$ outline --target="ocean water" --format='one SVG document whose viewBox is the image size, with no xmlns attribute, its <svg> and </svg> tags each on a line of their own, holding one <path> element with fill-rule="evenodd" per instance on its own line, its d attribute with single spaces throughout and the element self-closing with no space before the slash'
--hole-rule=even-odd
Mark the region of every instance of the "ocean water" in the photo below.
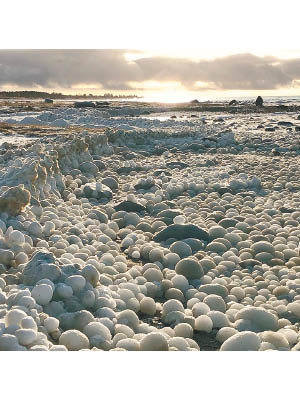
<svg viewBox="0 0 300 400">
<path fill-rule="evenodd" d="M 185 92 L 187 93 L 176 93 L 172 94 L 168 93 L 163 93 L 147 95 L 138 98 L 122 99 L 117 98 L 113 99 L 95 98 L 90 101 L 104 101 L 106 100 L 110 102 L 138 102 L 161 103 L 181 103 L 190 102 L 196 98 L 201 103 L 218 103 L 222 104 L 227 103 L 234 99 L 244 104 L 250 104 L 255 102 L 257 96 L 238 97 L 230 96 L 222 96 L 204 97 L 201 95 L 197 97 L 197 93 Z M 300 96 L 262 96 L 265 104 L 269 104 L 300 105 Z M 32 102 L 40 102 L 42 99 L 20 99 L 16 98 L 8 99 L 0 99 L 0 103 L 5 102 L 13 103 L 17 101 Z M 77 101 L 89 101 L 89 99 L 82 98 L 77 100 L 69 99 L 53 100 L 56 102 L 64 102 L 71 103 Z"/>
</svg>

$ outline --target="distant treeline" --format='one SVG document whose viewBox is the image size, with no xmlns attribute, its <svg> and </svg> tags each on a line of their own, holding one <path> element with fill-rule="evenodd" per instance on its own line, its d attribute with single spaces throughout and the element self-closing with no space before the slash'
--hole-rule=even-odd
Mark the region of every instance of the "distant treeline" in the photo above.
<svg viewBox="0 0 300 400">
<path fill-rule="evenodd" d="M 43 99 L 47 98 L 54 99 L 78 99 L 82 98 L 91 99 L 97 99 L 101 98 L 106 99 L 124 99 L 139 98 L 139 96 L 133 95 L 114 95 L 110 93 L 105 93 L 104 95 L 82 94 L 72 95 L 68 95 L 60 93 L 53 93 L 34 91 L 0 91 L 0 98 L 24 98 L 39 99 L 39 98 Z"/>
</svg>

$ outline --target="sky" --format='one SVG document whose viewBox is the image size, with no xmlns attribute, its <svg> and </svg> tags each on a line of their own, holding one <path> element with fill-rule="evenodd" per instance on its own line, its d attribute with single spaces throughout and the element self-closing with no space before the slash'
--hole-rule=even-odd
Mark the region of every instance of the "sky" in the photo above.
<svg viewBox="0 0 300 400">
<path fill-rule="evenodd" d="M 14 18 L 2 18 L 0 28 L 0 90 L 35 90 L 54 91 L 73 94 L 80 93 L 102 94 L 109 92 L 116 94 L 137 94 L 153 100 L 157 99 L 169 101 L 249 96 L 300 95 L 300 62 L 299 27 L 300 4 L 299 0 L 253 0 L 249 1 L 231 0 L 184 0 L 152 0 L 151 5 L 135 0 L 103 2 L 87 0 L 80 6 L 73 2 L 53 0 L 47 10 L 41 8 L 39 0 L 28 0 L 27 2 L 17 1 L 18 6 L 7 2 L 1 7 L 2 15 Z"/>
<path fill-rule="evenodd" d="M 270 95 L 300 94 L 300 52 L 277 52 L 267 55 L 262 53 L 244 52 L 229 54 L 224 49 L 216 55 L 213 51 L 209 52 L 195 49 L 174 50 L 92 49 L 46 49 L 42 50 L 35 49 L 0 50 L 0 90 L 42 90 L 66 93 L 86 93 L 101 94 L 105 93 L 136 94 L 156 98 L 163 97 L 177 100 L 180 97 L 216 97 L 229 96 L 234 94 L 242 96 L 253 96 L 257 94 Z"/>
</svg>

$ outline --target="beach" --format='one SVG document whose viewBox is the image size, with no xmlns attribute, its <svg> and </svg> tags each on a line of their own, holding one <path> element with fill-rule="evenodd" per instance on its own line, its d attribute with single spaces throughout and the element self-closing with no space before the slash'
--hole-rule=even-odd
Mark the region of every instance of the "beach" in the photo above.
<svg viewBox="0 0 300 400">
<path fill-rule="evenodd" d="M 74 107 L 74 102 L 0 102 L 0 350 L 44 351 L 101 350 L 109 351 L 164 350 L 175 351 L 300 350 L 300 257 L 299 252 L 300 230 L 299 162 L 300 152 L 300 105 L 270 103 L 260 107 L 245 101 L 233 106 L 223 102 L 185 103 L 155 103 L 128 101 L 112 102 L 94 107 Z"/>
</svg>

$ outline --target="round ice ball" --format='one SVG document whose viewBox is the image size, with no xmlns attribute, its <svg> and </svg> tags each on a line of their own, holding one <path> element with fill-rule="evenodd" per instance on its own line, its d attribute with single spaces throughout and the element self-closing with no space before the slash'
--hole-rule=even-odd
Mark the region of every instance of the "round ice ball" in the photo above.
<svg viewBox="0 0 300 400">
<path fill-rule="evenodd" d="M 126 338 L 119 340 L 117 344 L 117 347 L 128 351 L 139 351 L 140 349 L 140 344 L 138 340 L 131 338 Z"/>
<path fill-rule="evenodd" d="M 118 324 L 122 324 L 126 325 L 130 327 L 134 330 L 138 327 L 139 323 L 139 320 L 135 312 L 131 310 L 124 310 L 120 312 L 119 312 L 117 316 L 117 318 Z"/>
<path fill-rule="evenodd" d="M 8 312 L 5 317 L 5 327 L 14 326 L 19 326 L 23 318 L 27 317 L 27 315 L 24 311 L 17 309 L 13 309 L 9 311 Z"/>
<path fill-rule="evenodd" d="M 65 281 L 65 284 L 70 286 L 73 290 L 74 292 L 83 290 L 86 284 L 86 281 L 84 277 L 80 275 L 74 275 L 67 277 Z"/>
<path fill-rule="evenodd" d="M 77 351 L 83 349 L 88 349 L 89 347 L 89 341 L 86 335 L 81 332 L 77 330 L 69 330 L 64 332 L 63 332 L 59 339 L 59 343 L 60 345 L 64 345 L 69 351 Z"/>
<path fill-rule="evenodd" d="M 105 340 L 111 340 L 112 337 L 111 334 L 110 330 L 103 324 L 99 322 L 90 322 L 90 323 L 86 325 L 83 331 L 86 336 L 90 338 L 91 337 L 96 336 L 100 336 Z"/>
<path fill-rule="evenodd" d="M 193 328 L 187 323 L 180 323 L 176 325 L 174 329 L 175 335 L 175 336 L 187 338 L 192 338 L 193 336 Z"/>
<path fill-rule="evenodd" d="M 211 294 L 204 298 L 203 302 L 209 306 L 210 310 L 219 311 L 223 313 L 225 313 L 226 309 L 226 305 L 222 297 L 217 295 Z"/>
<path fill-rule="evenodd" d="M 17 329 L 15 333 L 16 336 L 20 345 L 28 346 L 29 345 L 34 342 L 37 337 L 37 333 L 36 330 L 30 329 Z"/>
<path fill-rule="evenodd" d="M 32 290 L 31 294 L 32 296 L 38 304 L 43 305 L 48 305 L 51 300 L 53 295 L 53 291 L 51 286 L 47 284 L 38 284 L 40 285 L 36 285 Z"/>
<path fill-rule="evenodd" d="M 9 242 L 11 245 L 15 245 L 22 246 L 25 244 L 25 237 L 23 233 L 17 230 L 13 231 L 12 231 L 9 236 Z"/>
<path fill-rule="evenodd" d="M 163 304 L 162 316 L 165 316 L 170 313 L 174 311 L 178 311 L 184 313 L 184 308 L 181 302 L 175 299 L 170 299 L 172 300 L 169 300 Z"/>
<path fill-rule="evenodd" d="M 195 318 L 196 318 L 202 315 L 206 315 L 210 310 L 209 306 L 207 304 L 200 302 L 198 302 L 192 306 L 192 313 Z"/>
<path fill-rule="evenodd" d="M 140 350 L 143 351 L 168 351 L 168 342 L 166 338 L 162 333 L 156 332 L 152 332 L 148 334 L 141 340 L 140 345 Z"/>
<path fill-rule="evenodd" d="M 156 312 L 156 304 L 154 300 L 152 298 L 148 297 L 144 297 L 140 302 L 140 311 L 145 314 L 153 316 Z"/>
<path fill-rule="evenodd" d="M 48 333 L 49 333 L 53 332 L 57 330 L 59 326 L 59 320 L 53 317 L 49 317 L 44 320 L 44 326 L 46 329 Z"/>
<path fill-rule="evenodd" d="M 21 324 L 20 324 L 23 329 L 32 329 L 37 331 L 37 327 L 36 323 L 32 317 L 31 316 L 27 316 L 29 317 L 26 317 L 21 320 Z"/>
<path fill-rule="evenodd" d="M 73 293 L 73 291 L 72 287 L 63 283 L 58 283 L 56 286 L 56 292 L 58 296 L 64 299 L 66 299 L 72 297 Z"/>
<path fill-rule="evenodd" d="M 243 332 L 237 333 L 227 339 L 222 345 L 220 349 L 220 351 L 256 351 L 260 348 L 261 342 L 260 338 L 259 337 L 256 333 L 248 331 Z"/>
<path fill-rule="evenodd" d="M 161 271 L 155 268 L 148 268 L 144 273 L 143 275 L 145 279 L 147 279 L 148 282 L 158 282 L 162 281 L 163 277 L 163 275 Z"/>
<path fill-rule="evenodd" d="M 186 222 L 186 218 L 184 216 L 180 215 L 179 215 L 175 217 L 174 218 L 173 220 L 174 224 L 178 224 L 182 225 Z"/>
<path fill-rule="evenodd" d="M 211 318 L 206 315 L 199 315 L 195 320 L 195 330 L 199 331 L 203 331 L 208 333 L 211 332 L 211 331 L 213 327 L 213 323 L 211 319 Z"/>
<path fill-rule="evenodd" d="M 235 329 L 231 327 L 222 327 L 218 332 L 216 336 L 216 340 L 220 342 L 221 343 L 225 342 L 226 340 L 237 333 L 239 333 L 238 330 Z"/>
<path fill-rule="evenodd" d="M 170 247 L 170 251 L 173 253 L 174 253 L 178 254 L 181 259 L 186 258 L 192 255 L 192 250 L 190 246 L 186 243 L 182 241 L 177 241 L 173 243 L 172 243 Z"/>
<path fill-rule="evenodd" d="M 197 261 L 192 258 L 186 258 L 181 260 L 176 264 L 175 269 L 176 273 L 184 276 L 188 279 L 200 279 L 204 274 L 203 268 L 202 267 Z"/>
</svg>

